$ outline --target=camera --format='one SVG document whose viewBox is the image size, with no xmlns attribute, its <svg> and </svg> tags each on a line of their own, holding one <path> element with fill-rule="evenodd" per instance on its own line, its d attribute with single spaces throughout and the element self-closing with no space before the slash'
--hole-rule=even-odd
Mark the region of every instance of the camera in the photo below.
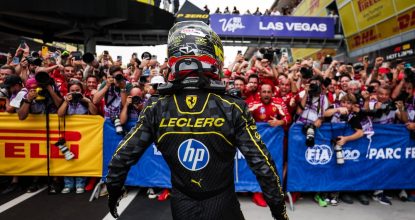
<svg viewBox="0 0 415 220">
<path fill-rule="evenodd" d="M 150 60 L 152 56 L 149 52 L 148 52 L 143 52 L 141 56 L 142 59 L 145 60 L 143 59 Z"/>
<path fill-rule="evenodd" d="M 364 69 L 364 67 L 363 63 L 359 62 L 357 64 L 356 62 L 353 66 L 354 71 L 355 73 L 359 73 L 360 71 Z"/>
<path fill-rule="evenodd" d="M 333 60 L 333 57 L 332 59 L 331 54 L 330 56 L 329 54 L 325 56 L 323 64 L 331 64 Z"/>
<path fill-rule="evenodd" d="M 30 56 L 26 57 L 26 58 L 29 64 L 35 65 L 37 66 L 41 66 L 42 64 L 42 59 L 41 59 L 38 57 L 33 56 Z"/>
<path fill-rule="evenodd" d="M 137 96 L 133 96 L 132 99 L 132 104 L 141 104 L 143 101 L 141 97 Z"/>
<path fill-rule="evenodd" d="M 321 92 L 321 87 L 315 83 L 311 83 L 309 86 L 309 91 L 308 91 L 310 96 L 315 96 L 320 94 Z"/>
<path fill-rule="evenodd" d="M 120 135 L 123 134 L 123 128 L 121 124 L 120 120 L 118 116 L 116 116 L 114 120 L 114 124 L 116 131 L 116 133 Z"/>
<path fill-rule="evenodd" d="M 367 90 L 369 93 L 373 93 L 374 91 L 374 86 L 368 86 Z"/>
<path fill-rule="evenodd" d="M 68 160 L 68 161 L 74 158 L 75 156 L 68 148 L 65 144 L 66 144 L 66 140 L 64 138 L 60 138 L 54 145 L 59 148 L 59 149 L 62 153 L 63 154 L 64 154 L 66 160 Z"/>
<path fill-rule="evenodd" d="M 80 101 L 83 97 L 84 96 L 80 93 L 74 92 L 76 93 L 70 93 L 72 94 L 72 98 L 71 102 L 75 104 L 80 102 Z"/>
<path fill-rule="evenodd" d="M 340 165 L 344 164 L 345 160 L 344 162 L 344 157 L 343 152 L 342 145 L 337 144 L 337 141 L 341 140 L 339 139 L 341 138 L 337 137 L 334 142 L 334 149 L 336 156 L 336 163 Z"/>
<path fill-rule="evenodd" d="M 347 114 L 340 114 L 340 118 L 339 116 L 340 121 L 342 121 L 346 122 L 350 119 L 349 118 Z"/>
<path fill-rule="evenodd" d="M 233 89 L 229 89 L 227 93 L 232 96 L 239 97 L 241 98 L 242 96 L 242 94 L 240 90 L 235 88 L 231 88 Z"/>
<path fill-rule="evenodd" d="M 114 75 L 116 76 L 114 77 L 116 81 L 116 82 L 120 83 L 125 80 L 124 76 L 121 74 L 116 74 L 118 75 Z"/>
<path fill-rule="evenodd" d="M 307 147 L 313 147 L 315 144 L 315 131 L 316 127 L 312 124 L 305 124 L 303 128 L 303 132 L 305 133 L 306 137 L 306 143 L 305 143 Z"/>
<path fill-rule="evenodd" d="M 383 113 L 388 114 L 389 114 L 390 111 L 396 111 L 397 109 L 397 108 L 394 102 L 390 101 L 388 102 L 387 102 L 381 105 L 381 109 Z"/>
<path fill-rule="evenodd" d="M 280 54 L 280 49 L 276 48 L 261 48 L 258 50 L 257 57 L 257 58 L 262 59 L 268 59 L 268 61 L 272 62 L 273 58 L 274 58 L 274 54 Z"/>
<path fill-rule="evenodd" d="M 309 79 L 313 77 L 313 73 L 312 69 L 305 67 L 301 67 L 300 72 L 303 79 Z"/>
</svg>

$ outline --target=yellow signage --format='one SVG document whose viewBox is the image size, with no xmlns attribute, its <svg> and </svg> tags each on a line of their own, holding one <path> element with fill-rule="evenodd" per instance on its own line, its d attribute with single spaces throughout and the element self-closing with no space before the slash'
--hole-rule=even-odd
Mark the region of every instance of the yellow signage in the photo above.
<svg viewBox="0 0 415 220">
<path fill-rule="evenodd" d="M 357 24 L 359 25 L 359 29 L 362 30 L 367 28 L 385 19 L 390 17 L 395 14 L 394 8 L 392 0 L 356 0 L 358 1 L 353 1 L 353 5 Z"/>
<path fill-rule="evenodd" d="M 358 27 L 355 19 L 354 19 L 353 5 L 350 3 L 349 3 L 339 10 L 339 15 L 341 19 L 341 23 L 343 28 L 343 31 L 345 36 L 349 36 L 353 34 L 358 32 Z"/>
<path fill-rule="evenodd" d="M 387 38 L 392 37 L 398 34 L 406 32 L 411 30 L 415 30 L 415 7 L 411 9 L 398 15 L 384 21 L 383 22 L 373 26 L 358 33 L 346 38 L 347 43 L 349 51 L 357 49 L 374 43 Z"/>
<path fill-rule="evenodd" d="M 50 175 L 55 176 L 93 176 L 98 177 L 102 176 L 103 152 L 103 125 L 104 119 L 100 116 L 87 116 L 79 115 L 66 117 L 66 126 L 64 132 L 62 119 L 61 122 L 61 132 L 58 128 L 58 116 L 51 113 L 50 118 L 49 143 Z M 19 120 L 17 114 L 0 113 L 0 175 L 19 176 L 43 176 L 47 175 L 47 140 L 45 123 L 46 117 L 43 115 L 29 115 L 27 119 L 22 121 Z M 66 141 L 65 146 L 75 155 L 71 160 L 67 160 L 60 150 L 55 144 L 62 136 Z"/>
<path fill-rule="evenodd" d="M 327 5 L 334 1 L 335 0 L 303 0 L 297 7 L 295 11 L 293 13 L 294 16 L 325 16 L 327 15 L 327 11 L 326 9 Z"/>
</svg>

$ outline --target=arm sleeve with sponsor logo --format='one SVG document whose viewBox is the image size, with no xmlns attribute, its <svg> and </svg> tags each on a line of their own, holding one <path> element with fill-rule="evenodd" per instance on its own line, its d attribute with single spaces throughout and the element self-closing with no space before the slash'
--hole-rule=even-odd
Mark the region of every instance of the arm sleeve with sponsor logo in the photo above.
<svg viewBox="0 0 415 220">
<path fill-rule="evenodd" d="M 154 122 L 153 112 L 154 110 L 153 105 L 149 105 L 143 110 L 139 120 L 135 127 L 130 130 L 130 131 L 119 144 L 116 151 L 113 156 L 108 168 L 108 173 L 106 178 L 107 186 L 117 188 L 121 188 L 124 184 L 126 177 L 131 166 L 135 164 L 143 154 L 147 148 L 153 142 L 154 138 L 154 131 L 153 120 Z"/>
<path fill-rule="evenodd" d="M 275 164 L 269 152 L 264 143 L 263 143 L 257 130 L 255 122 L 247 108 L 246 104 L 242 103 L 239 108 L 235 108 L 236 119 L 235 123 L 236 141 L 236 145 L 244 156 L 255 175 L 263 192 L 264 197 L 271 210 L 273 217 L 279 220 L 282 219 L 288 219 L 286 212 L 285 204 L 280 182 Z"/>
</svg>

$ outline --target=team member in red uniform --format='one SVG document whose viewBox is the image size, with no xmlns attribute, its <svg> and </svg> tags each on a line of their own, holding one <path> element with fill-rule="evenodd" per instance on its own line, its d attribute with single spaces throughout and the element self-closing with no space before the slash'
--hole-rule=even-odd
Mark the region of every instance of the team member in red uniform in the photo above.
<svg viewBox="0 0 415 220">
<path fill-rule="evenodd" d="M 273 98 L 272 95 L 273 95 L 272 86 L 268 84 L 262 84 L 260 91 L 260 101 L 253 101 L 249 103 L 248 102 L 249 110 L 252 114 L 252 115 L 256 122 L 267 122 L 271 127 L 280 126 L 288 127 L 291 121 L 291 117 L 286 106 L 281 98 Z M 255 192 L 252 197 L 252 201 L 259 206 L 266 207 L 266 202 L 263 197 L 263 194 L 259 192 Z"/>
<path fill-rule="evenodd" d="M 284 102 L 281 98 L 272 98 L 273 91 L 272 90 L 272 86 L 268 84 L 262 84 L 260 92 L 260 101 L 254 101 L 248 103 L 249 109 L 252 113 L 253 117 L 256 122 L 268 122 L 272 126 L 283 126 L 288 125 L 291 121 L 291 117 L 288 111 L 287 107 Z"/>
<path fill-rule="evenodd" d="M 259 89 L 258 90 L 259 84 L 259 79 L 258 75 L 254 74 L 252 74 L 248 77 L 248 81 L 245 92 L 246 98 L 246 102 L 249 103 L 254 101 L 258 101 L 260 100 Z"/>
</svg>

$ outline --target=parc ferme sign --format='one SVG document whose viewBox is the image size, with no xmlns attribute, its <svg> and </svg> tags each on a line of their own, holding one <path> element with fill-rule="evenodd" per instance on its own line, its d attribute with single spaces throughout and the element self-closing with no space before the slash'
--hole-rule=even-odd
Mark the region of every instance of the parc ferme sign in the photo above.
<svg viewBox="0 0 415 220">
<path fill-rule="evenodd" d="M 220 36 L 240 36 L 271 37 L 269 36 L 292 38 L 290 37 L 309 38 L 323 38 L 330 39 L 334 38 L 334 19 L 329 17 L 305 17 L 283 16 L 264 16 L 242 15 L 234 15 L 214 14 L 210 16 L 210 23 L 213 30 Z"/>
<path fill-rule="evenodd" d="M 99 177 L 102 175 L 103 139 L 103 118 L 99 116 L 90 116 L 84 115 L 70 116 L 66 116 L 66 122 L 65 133 L 66 145 L 75 156 L 72 160 L 67 161 L 58 148 L 54 145 L 63 134 L 64 124 L 62 118 L 60 121 L 60 133 L 58 124 L 59 120 L 57 114 L 51 114 L 49 136 L 50 175 L 59 176 L 95 176 Z M 33 176 L 31 175 L 42 176 L 47 175 L 46 120 L 46 115 L 30 115 L 23 121 L 19 120 L 17 114 L 0 113 L 0 175 Z"/>
</svg>

